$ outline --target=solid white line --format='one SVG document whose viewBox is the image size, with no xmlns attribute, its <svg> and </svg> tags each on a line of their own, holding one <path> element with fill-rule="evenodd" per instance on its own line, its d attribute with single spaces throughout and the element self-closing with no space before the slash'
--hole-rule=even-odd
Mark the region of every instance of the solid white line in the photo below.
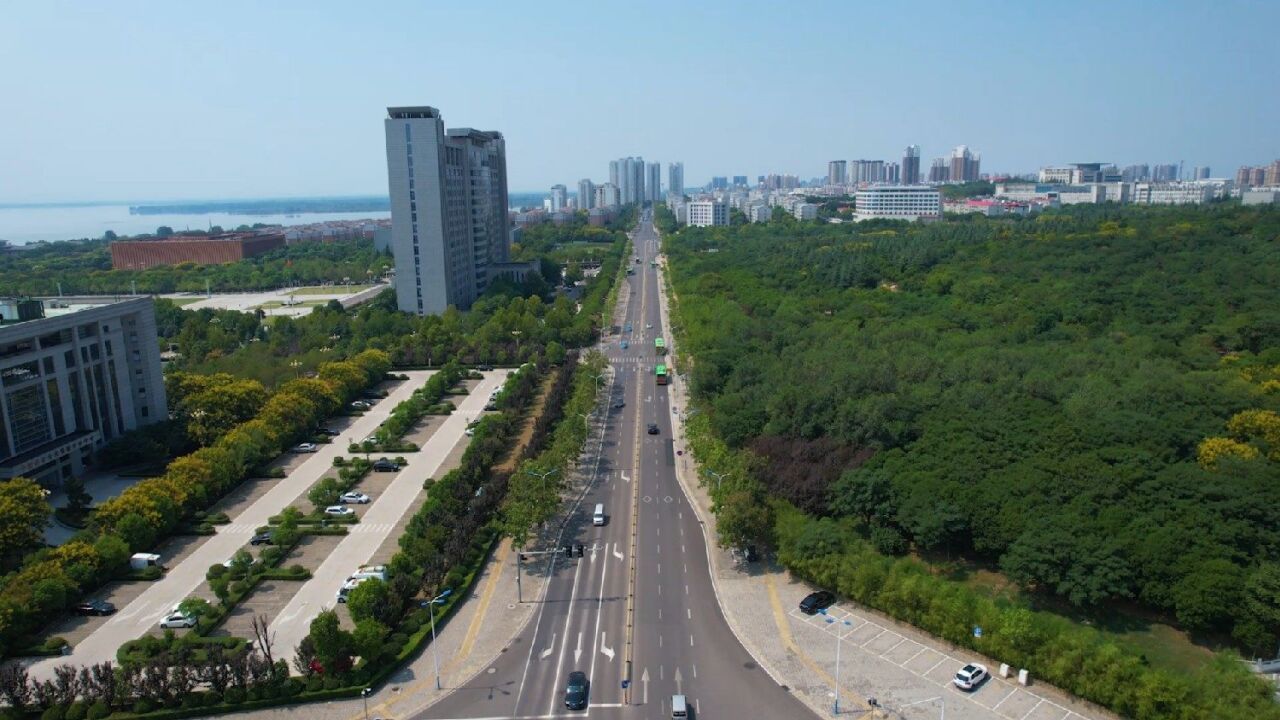
<svg viewBox="0 0 1280 720">
<path fill-rule="evenodd" d="M 1001 705 L 1011 697 L 1017 692 L 1017 688 L 1015 686 L 1008 694 L 992 707 L 992 711 L 996 711 L 1000 705 Z"/>
<path fill-rule="evenodd" d="M 576 597 L 576 589 L 583 564 L 579 563 L 576 567 L 568 605 L 566 611 L 566 617 L 564 627 L 567 642 L 562 643 L 556 667 L 555 679 L 551 687 L 559 687 L 561 680 L 561 671 L 563 667 L 568 641 L 570 623 L 573 617 L 573 604 Z M 558 706 L 559 698 L 553 695 L 548 714 L 554 714 Z"/>
<path fill-rule="evenodd" d="M 603 565 L 597 611 L 597 617 L 595 631 L 595 640 L 593 640 L 592 659 L 588 676 L 589 682 L 594 683 L 594 668 L 596 656 L 598 653 L 598 649 L 600 634 L 600 625 L 602 613 L 603 597 L 603 592 L 605 584 L 605 578 L 607 574 L 608 562 L 601 564 Z"/>
<path fill-rule="evenodd" d="M 927 675 L 943 663 L 950 659 L 949 657 L 944 654 L 941 659 L 937 663 L 920 675 L 924 676 Z"/>
<path fill-rule="evenodd" d="M 1043 698 L 1041 698 L 1040 701 L 1022 716 L 1022 720 L 1024 720 L 1042 704 L 1045 702 Z"/>
</svg>

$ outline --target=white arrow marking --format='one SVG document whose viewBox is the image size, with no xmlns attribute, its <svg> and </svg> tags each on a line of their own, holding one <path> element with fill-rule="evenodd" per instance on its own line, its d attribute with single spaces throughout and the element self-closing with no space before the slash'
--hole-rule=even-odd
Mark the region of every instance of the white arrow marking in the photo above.
<svg viewBox="0 0 1280 720">
<path fill-rule="evenodd" d="M 643 685 L 642 704 L 647 704 L 649 676 L 648 668 L 646 667 L 643 672 L 641 677 L 641 681 Z"/>
<path fill-rule="evenodd" d="M 597 547 L 594 543 L 591 549 L 590 559 L 593 563 L 596 558 L 597 551 Z"/>
<path fill-rule="evenodd" d="M 582 633 L 578 632 L 578 638 L 577 647 L 574 652 L 574 662 L 576 666 L 579 662 L 582 651 Z"/>
<path fill-rule="evenodd" d="M 682 675 L 680 670 L 677 666 L 674 676 L 674 680 L 676 685 L 677 690 L 677 694 L 683 694 L 682 687 Z"/>
<path fill-rule="evenodd" d="M 624 559 L 624 555 L 617 549 L 617 544 L 616 541 L 613 545 L 613 554 L 616 559 L 620 560 Z"/>
<path fill-rule="evenodd" d="M 293 613 L 278 618 L 278 622 L 283 623 L 289 622 L 299 615 L 308 604 L 307 602 L 303 602 Z"/>
<path fill-rule="evenodd" d="M 539 658 L 545 660 L 553 652 L 556 636 L 553 632 L 553 637 L 550 645 L 542 651 Z"/>
<path fill-rule="evenodd" d="M 625 472 L 621 472 L 621 479 L 625 482 L 629 483 L 630 479 Z"/>
<path fill-rule="evenodd" d="M 615 654 L 614 650 L 606 646 L 605 643 L 607 635 L 605 632 L 601 632 L 601 652 L 605 655 L 611 660 L 614 658 Z"/>
</svg>

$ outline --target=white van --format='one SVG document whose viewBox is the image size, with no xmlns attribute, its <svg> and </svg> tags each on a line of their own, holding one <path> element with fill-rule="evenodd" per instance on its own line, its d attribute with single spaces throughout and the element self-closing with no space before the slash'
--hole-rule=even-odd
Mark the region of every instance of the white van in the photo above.
<svg viewBox="0 0 1280 720">
<path fill-rule="evenodd" d="M 605 526 L 606 518 L 604 511 L 604 505 L 600 503 L 595 506 L 593 517 L 593 526 Z"/>
<path fill-rule="evenodd" d="M 677 694 L 672 696 L 672 716 L 673 720 L 680 720 L 688 718 L 686 696 Z"/>
<path fill-rule="evenodd" d="M 387 577 L 386 566 L 363 566 L 357 569 L 358 570 L 347 579 L 352 580 L 375 578 L 386 583 Z"/>
<path fill-rule="evenodd" d="M 337 602 L 341 603 L 345 603 L 350 592 L 368 579 L 369 578 L 357 578 L 355 579 L 350 579 L 344 583 L 337 593 L 336 596 Z"/>
</svg>

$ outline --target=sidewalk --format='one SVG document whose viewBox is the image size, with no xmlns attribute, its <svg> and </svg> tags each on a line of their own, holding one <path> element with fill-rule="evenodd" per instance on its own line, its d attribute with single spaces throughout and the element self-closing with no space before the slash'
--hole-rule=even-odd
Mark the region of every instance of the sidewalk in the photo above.
<svg viewBox="0 0 1280 720">
<path fill-rule="evenodd" d="M 707 488 L 700 483 L 696 466 L 687 452 L 677 458 L 676 475 L 703 525 L 712 579 L 721 610 L 738 640 L 775 681 L 791 690 L 819 716 L 833 715 L 837 671 L 839 675 L 839 714 L 859 718 L 937 718 L 941 711 L 953 719 L 1005 718 L 1009 720 L 1109 720 L 1116 716 L 1046 685 L 1023 687 L 997 676 L 972 693 L 963 693 L 951 686 L 951 676 L 968 661 L 984 662 L 994 675 L 1000 665 L 873 611 L 844 601 L 824 615 L 807 616 L 797 610 L 798 601 L 813 589 L 771 562 L 740 566 L 729 552 L 717 547 L 716 521 Z M 691 408 L 683 376 L 674 376 L 669 389 L 672 408 Z M 681 413 L 672 417 L 677 449 L 688 448 Z M 672 336 L 665 287 L 659 293 L 664 333 Z M 659 265 L 659 283 L 663 281 L 666 267 Z M 870 707 L 867 698 L 876 698 L 877 708 Z"/>
</svg>

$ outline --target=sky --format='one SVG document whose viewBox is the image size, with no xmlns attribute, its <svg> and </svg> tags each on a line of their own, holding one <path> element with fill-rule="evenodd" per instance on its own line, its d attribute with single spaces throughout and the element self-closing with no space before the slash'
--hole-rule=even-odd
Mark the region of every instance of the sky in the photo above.
<svg viewBox="0 0 1280 720">
<path fill-rule="evenodd" d="M 0 203 L 280 197 L 387 193 L 383 123 L 386 106 L 430 105 L 440 109 L 447 125 L 504 132 L 511 192 L 541 191 L 558 182 L 575 189 L 578 179 L 607 180 L 608 160 L 633 154 L 662 163 L 684 161 L 686 185 L 701 185 L 713 175 L 825 175 L 829 159 L 899 159 L 906 144 L 921 145 L 923 166 L 961 143 L 982 154 L 983 172 L 1033 172 L 1042 165 L 1091 161 L 1209 165 L 1217 177 L 1280 157 L 1280 76 L 1274 62 L 1280 2 L 1197 1 L 945 2 L 719 2 L 329 2 L 59 2 L 7 0 L 0 32 Z"/>
</svg>

